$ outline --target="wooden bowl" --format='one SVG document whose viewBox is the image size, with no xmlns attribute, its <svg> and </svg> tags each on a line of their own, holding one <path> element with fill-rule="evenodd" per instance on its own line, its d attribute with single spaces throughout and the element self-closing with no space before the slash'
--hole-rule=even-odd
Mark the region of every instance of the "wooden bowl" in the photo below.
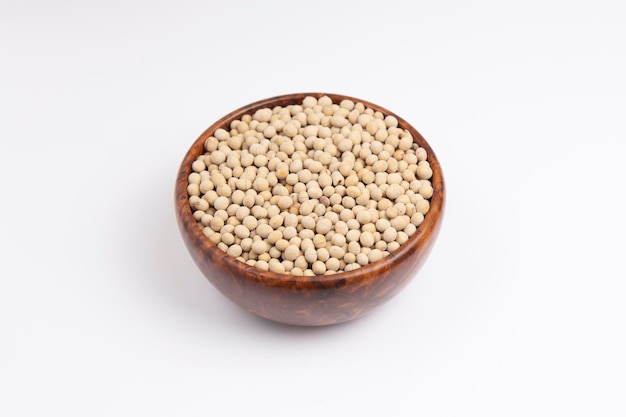
<svg viewBox="0 0 626 417">
<path fill-rule="evenodd" d="M 359 99 L 336 94 L 314 93 L 301 93 L 278 96 L 254 102 L 230 113 L 211 125 L 193 144 L 182 161 L 178 174 L 175 190 L 175 201 L 178 224 L 187 248 L 199 268 L 212 284 L 233 302 L 250 312 L 270 320 L 295 325 L 318 326 L 345 322 L 365 315 L 400 292 L 415 275 L 425 261 L 436 239 L 443 215 L 445 191 L 441 167 L 432 149 L 418 131 L 402 118 L 375 104 Z M 409 130 L 417 144 L 426 149 L 433 174 L 431 180 L 434 192 L 430 202 L 430 208 L 423 222 L 410 239 L 389 255 L 378 261 L 355 270 L 331 275 L 309 276 L 299 276 L 276 273 L 259 269 L 241 262 L 222 251 L 205 236 L 193 217 L 188 200 L 187 186 L 192 163 L 198 156 L 204 153 L 204 142 L 218 128 L 229 128 L 231 122 L 259 109 L 294 104 L 301 104 L 304 97 L 313 96 L 317 98 L 328 95 L 336 104 L 345 99 L 361 102 L 367 107 L 396 117 L 401 128 Z"/>
</svg>

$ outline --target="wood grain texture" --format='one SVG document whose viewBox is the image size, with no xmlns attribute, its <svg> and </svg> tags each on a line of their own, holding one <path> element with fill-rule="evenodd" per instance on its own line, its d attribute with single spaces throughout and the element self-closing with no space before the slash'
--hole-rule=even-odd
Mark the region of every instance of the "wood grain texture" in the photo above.
<svg viewBox="0 0 626 417">
<path fill-rule="evenodd" d="M 295 325 L 318 326 L 345 322 L 365 315 L 400 292 L 415 275 L 425 261 L 435 242 L 443 218 L 445 195 L 444 180 L 440 165 L 434 152 L 420 133 L 401 117 L 379 106 L 360 99 L 336 94 L 318 93 L 299 93 L 274 97 L 252 103 L 230 113 L 211 125 L 193 144 L 184 158 L 179 170 L 175 190 L 175 201 L 178 224 L 185 243 L 196 264 L 211 283 L 233 302 L 254 314 L 275 321 Z M 416 142 L 427 150 L 429 162 L 433 171 L 431 180 L 434 192 L 430 202 L 430 209 L 416 233 L 397 250 L 379 261 L 356 270 L 331 275 L 313 276 L 295 276 L 264 271 L 243 263 L 228 255 L 210 242 L 194 219 L 188 202 L 187 185 L 192 163 L 204 150 L 204 141 L 218 128 L 228 129 L 231 121 L 253 113 L 260 108 L 300 104 L 305 96 L 320 97 L 327 94 L 336 103 L 344 99 L 348 99 L 397 118 L 401 128 L 409 130 Z"/>
</svg>

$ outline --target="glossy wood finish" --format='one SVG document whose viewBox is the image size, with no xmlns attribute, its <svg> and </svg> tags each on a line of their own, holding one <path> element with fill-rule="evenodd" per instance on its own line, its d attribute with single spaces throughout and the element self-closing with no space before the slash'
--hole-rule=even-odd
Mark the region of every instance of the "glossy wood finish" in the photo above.
<svg viewBox="0 0 626 417">
<path fill-rule="evenodd" d="M 313 93 L 298 93 L 270 98 L 250 104 L 228 114 L 209 127 L 192 145 L 180 166 L 175 189 L 175 201 L 178 224 L 186 245 L 195 262 L 211 283 L 232 301 L 252 313 L 271 320 L 288 324 L 313 326 L 334 324 L 352 320 L 368 313 L 400 292 L 415 275 L 425 261 L 436 239 L 443 215 L 445 195 L 444 182 L 440 165 L 432 149 L 416 129 L 399 116 L 379 106 L 360 99 L 335 94 Z M 379 261 L 356 270 L 332 275 L 312 276 L 296 276 L 263 271 L 245 264 L 226 254 L 210 242 L 194 219 L 188 201 L 187 184 L 192 162 L 202 153 L 205 140 L 218 128 L 228 128 L 231 121 L 262 108 L 301 103 L 303 98 L 310 95 L 317 97 L 328 95 L 336 103 L 343 99 L 350 99 L 387 115 L 393 115 L 398 119 L 400 127 L 408 129 L 417 143 L 426 149 L 433 172 L 432 182 L 434 191 L 429 212 L 415 234 L 396 251 Z"/>
</svg>

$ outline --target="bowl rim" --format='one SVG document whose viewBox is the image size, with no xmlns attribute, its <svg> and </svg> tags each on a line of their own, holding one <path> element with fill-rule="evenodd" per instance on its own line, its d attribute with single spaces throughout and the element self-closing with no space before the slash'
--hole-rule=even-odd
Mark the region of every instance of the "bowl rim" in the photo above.
<svg viewBox="0 0 626 417">
<path fill-rule="evenodd" d="M 257 281 L 264 285 L 277 286 L 336 286 L 339 281 L 350 282 L 375 277 L 392 268 L 394 264 L 406 259 L 418 248 L 429 243 L 430 236 L 434 240 L 439 230 L 445 207 L 445 186 L 443 174 L 438 158 L 428 142 L 424 138 L 409 122 L 386 108 L 362 99 L 335 93 L 313 92 L 306 92 L 279 95 L 252 102 L 230 112 L 213 123 L 196 139 L 186 153 L 179 167 L 175 189 L 175 207 L 180 229 L 187 232 L 191 242 L 201 242 L 204 250 L 216 250 L 228 270 L 235 270 L 247 279 Z M 427 159 L 433 172 L 431 179 L 433 194 L 429 200 L 430 204 L 429 212 L 424 216 L 424 220 L 413 235 L 397 249 L 381 259 L 351 271 L 344 271 L 326 275 L 295 275 L 263 270 L 240 261 L 220 249 L 209 240 L 195 220 L 188 201 L 189 197 L 187 190 L 188 178 L 192 170 L 190 165 L 199 155 L 204 153 L 204 142 L 219 128 L 230 129 L 230 123 L 261 108 L 272 108 L 301 103 L 303 98 L 308 96 L 319 97 L 329 96 L 335 105 L 344 99 L 362 103 L 366 107 L 381 112 L 384 116 L 393 115 L 398 121 L 398 126 L 409 131 L 417 144 L 427 151 Z"/>
</svg>

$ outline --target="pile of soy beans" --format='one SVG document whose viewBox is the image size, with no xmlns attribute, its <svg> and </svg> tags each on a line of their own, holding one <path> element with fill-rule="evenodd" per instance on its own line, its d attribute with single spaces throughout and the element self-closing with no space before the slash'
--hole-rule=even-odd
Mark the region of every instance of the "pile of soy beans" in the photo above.
<svg viewBox="0 0 626 417">
<path fill-rule="evenodd" d="M 192 214 L 209 240 L 227 254 L 251 266 L 278 273 L 294 275 L 321 275 L 353 270 L 377 261 L 396 250 L 414 234 L 429 210 L 433 189 L 431 182 L 432 172 L 426 150 L 415 143 L 409 131 L 398 127 L 398 119 L 347 99 L 334 104 L 328 96 L 317 98 L 307 95 L 300 104 L 260 109 L 231 122 L 228 129 L 218 129 L 204 142 L 205 152 L 193 162 L 187 188 Z"/>
</svg>

